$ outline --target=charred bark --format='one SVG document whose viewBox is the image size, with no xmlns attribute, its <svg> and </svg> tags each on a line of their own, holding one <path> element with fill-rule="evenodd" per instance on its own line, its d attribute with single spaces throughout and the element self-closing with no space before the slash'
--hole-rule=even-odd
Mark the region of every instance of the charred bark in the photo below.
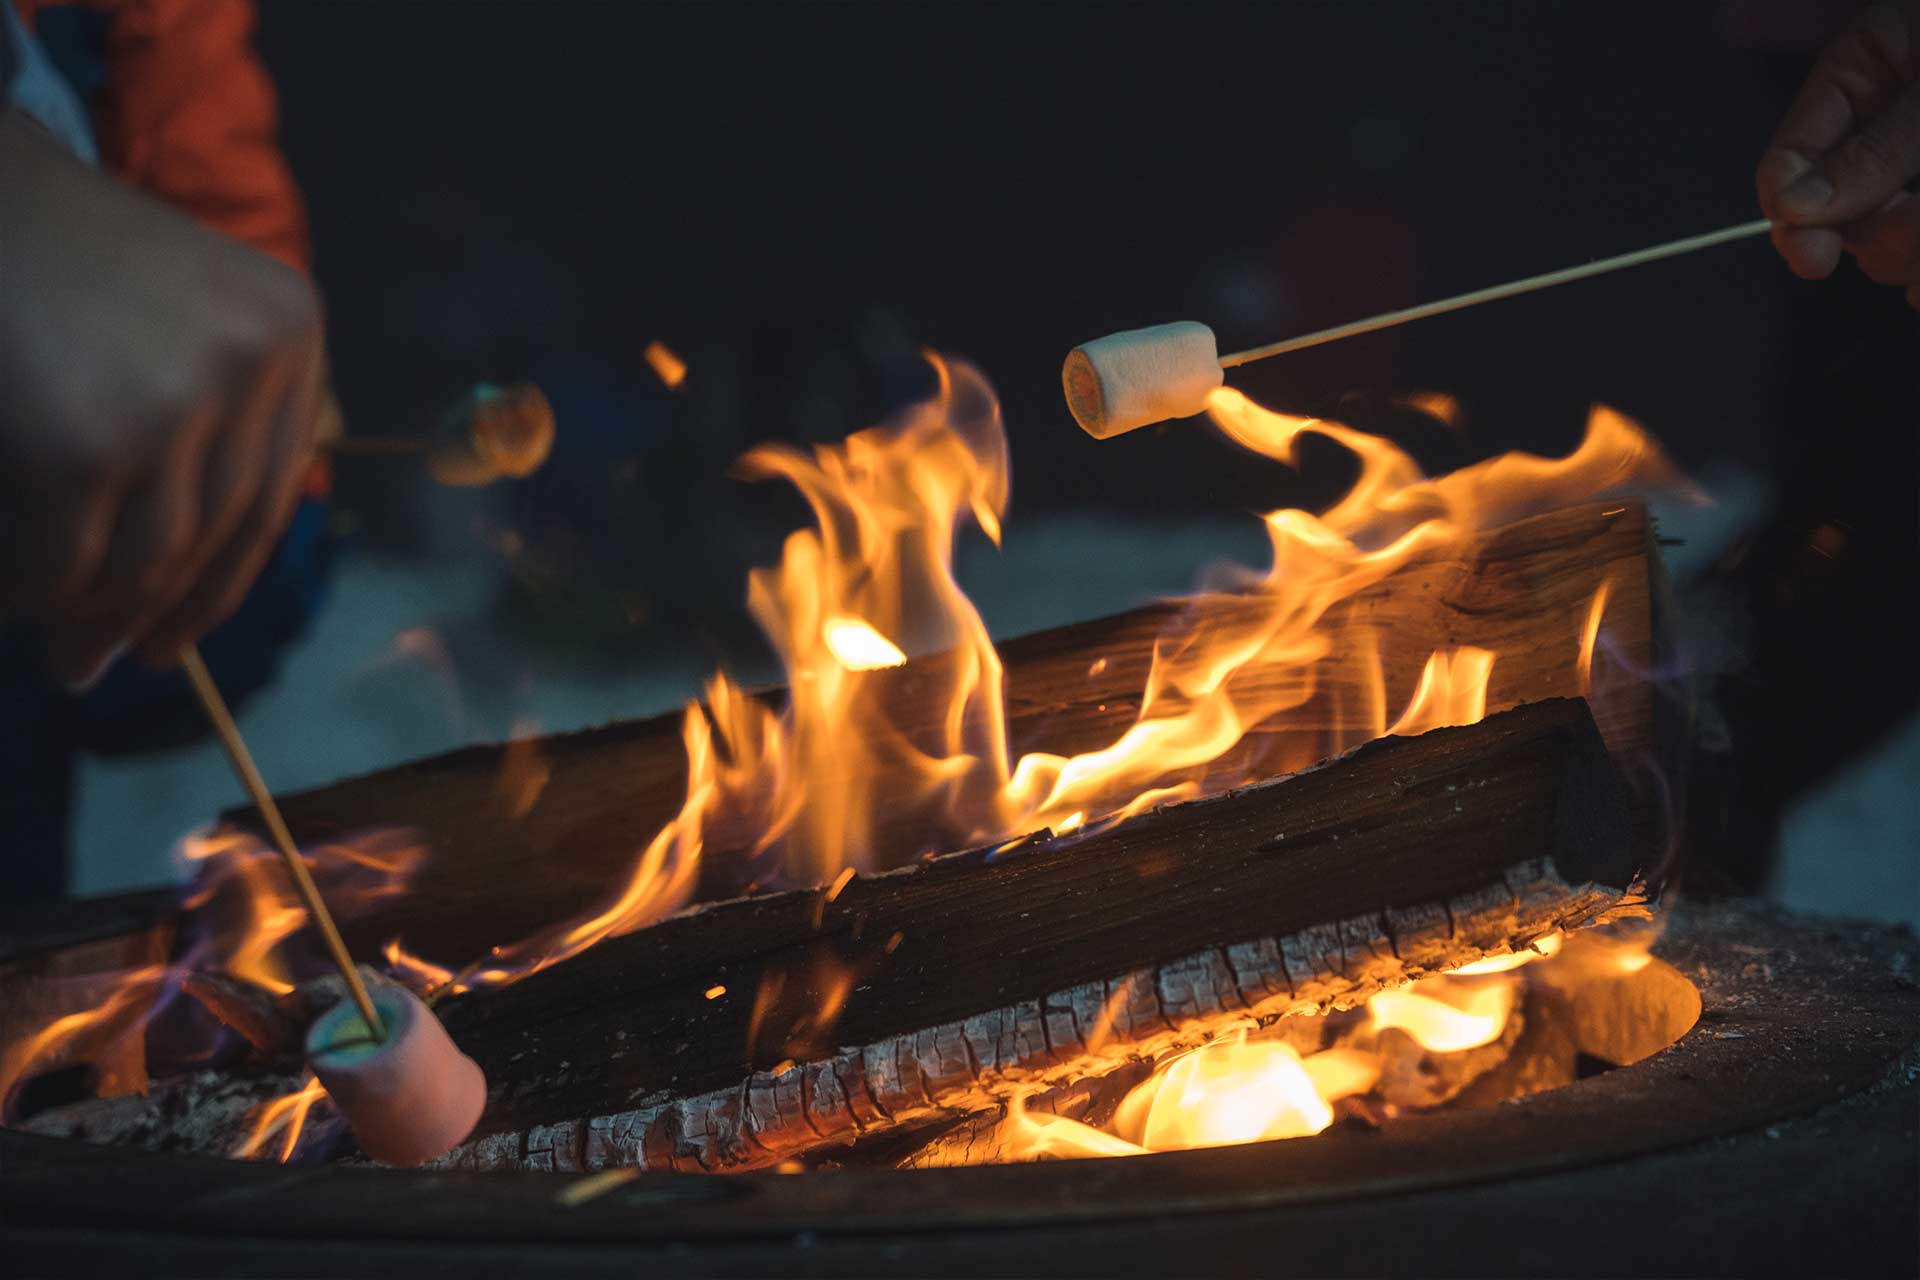
<svg viewBox="0 0 1920 1280">
<path fill-rule="evenodd" d="M 1556 699 L 1493 715 L 1475 725 L 1377 741 L 1323 767 L 1224 795 L 1167 807 L 1077 839 L 1036 838 L 1018 849 L 960 853 L 851 883 L 829 902 L 818 892 L 770 894 L 707 905 L 615 941 L 509 988 L 445 1005 L 445 1023 L 496 1085 L 479 1136 L 448 1159 L 459 1167 L 750 1169 L 904 1125 L 990 1108 L 1013 1094 L 1085 1080 L 1240 1024 L 1301 1010 L 1349 1007 L 1377 990 L 1630 907 L 1638 860 L 1626 793 L 1584 702 Z"/>
</svg>

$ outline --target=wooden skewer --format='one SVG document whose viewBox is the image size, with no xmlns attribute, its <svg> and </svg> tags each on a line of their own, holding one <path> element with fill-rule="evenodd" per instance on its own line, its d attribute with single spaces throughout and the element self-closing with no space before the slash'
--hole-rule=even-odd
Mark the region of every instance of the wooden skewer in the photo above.
<svg viewBox="0 0 1920 1280">
<path fill-rule="evenodd" d="M 376 1041 L 385 1040 L 385 1029 L 358 970 L 295 845 L 275 801 L 266 786 L 224 700 L 194 645 L 190 644 L 181 649 L 180 660 L 210 722 L 215 729 L 238 778 L 262 816 L 313 922 L 316 924 L 360 1014 Z"/>
<path fill-rule="evenodd" d="M 398 436 L 342 436 L 323 443 L 321 447 L 335 456 L 388 456 L 423 452 L 427 450 L 429 442 L 422 438 Z"/>
<path fill-rule="evenodd" d="M 1368 318 L 1220 357 L 1221 368 L 1230 368 L 1276 355 L 1287 353 L 1441 314 L 1566 283 L 1766 233 L 1771 227 L 1767 220 L 1758 220 L 1543 274 Z"/>
<path fill-rule="evenodd" d="M 316 450 L 336 455 L 380 456 L 424 452 L 429 446 L 429 441 L 423 437 L 407 436 L 350 436 L 345 432 L 343 411 L 330 387 L 325 393 L 315 415 L 314 441 Z"/>
</svg>

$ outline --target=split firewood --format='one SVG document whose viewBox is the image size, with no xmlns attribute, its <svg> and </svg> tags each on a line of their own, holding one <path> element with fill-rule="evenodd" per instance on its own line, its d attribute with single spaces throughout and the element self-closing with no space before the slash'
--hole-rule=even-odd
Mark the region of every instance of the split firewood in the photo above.
<svg viewBox="0 0 1920 1280">
<path fill-rule="evenodd" d="M 1020 848 L 960 853 L 849 883 L 836 897 L 796 891 L 710 904 L 601 946 L 514 986 L 444 1005 L 448 1029 L 498 1084 L 476 1139 L 448 1159 L 459 1167 L 754 1169 L 910 1124 L 987 1110 L 1018 1094 L 1055 1088 L 1285 1014 L 1352 1007 L 1381 989 L 1633 908 L 1638 858 L 1626 792 L 1584 702 L 1556 698 L 1416 737 L 1380 739 L 1319 768 L 1224 795 L 1166 807 L 1079 839 L 1037 838 Z"/>
<path fill-rule="evenodd" d="M 506 746 L 468 748 L 281 800 L 286 818 L 303 845 L 375 828 L 413 827 L 432 856 L 399 894 L 341 924 L 355 953 L 371 954 L 398 935 L 415 951 L 459 964 L 594 908 L 628 877 L 636 848 L 680 810 L 687 769 L 676 715 L 540 739 L 538 754 L 550 775 L 536 805 L 500 782 Z M 1498 653 L 1486 695 L 1489 712 L 1584 692 L 1570 659 L 1594 597 L 1606 587 L 1605 621 L 1611 656 L 1629 671 L 1658 669 L 1658 570 L 1646 514 L 1637 502 L 1576 507 L 1493 530 L 1409 564 L 1332 609 L 1328 625 L 1364 624 L 1392 641 L 1380 646 L 1386 688 L 1411 690 L 1431 652 L 1470 645 Z M 1007 736 L 1012 750 L 1072 754 L 1108 747 L 1136 717 L 1156 641 L 1184 608 L 1177 600 L 1002 643 Z M 1280 727 L 1264 726 L 1216 763 L 1222 777 L 1269 778 L 1332 757 L 1353 742 L 1334 728 L 1344 710 L 1364 705 L 1374 693 L 1335 669 L 1322 674 L 1314 700 Z M 903 866 L 926 850 L 965 843 L 930 825 L 922 787 L 876 777 L 877 829 L 869 867 Z M 1593 714 L 1604 740 L 1623 762 L 1662 756 L 1651 685 L 1636 678 L 1593 698 Z M 869 675 L 903 732 L 939 722 L 945 707 L 926 691 L 945 687 L 951 656 L 936 653 Z M 726 851 L 751 845 L 753 833 L 709 831 L 701 898 L 726 898 L 745 891 L 748 875 Z M 1659 838 L 1660 795 L 1646 788 L 1632 797 L 1635 840 L 1649 866 Z M 254 826 L 256 816 L 240 810 L 229 820 Z"/>
</svg>

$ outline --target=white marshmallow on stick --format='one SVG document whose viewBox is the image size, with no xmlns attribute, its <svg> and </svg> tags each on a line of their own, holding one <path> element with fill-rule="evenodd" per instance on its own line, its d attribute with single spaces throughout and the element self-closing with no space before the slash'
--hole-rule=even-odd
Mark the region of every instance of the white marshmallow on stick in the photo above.
<svg viewBox="0 0 1920 1280">
<path fill-rule="evenodd" d="M 1223 383 L 1223 369 L 1574 281 L 1767 233 L 1769 222 L 1758 220 L 1364 319 L 1220 357 L 1212 331 L 1202 324 L 1187 321 L 1116 333 L 1073 349 L 1062 370 L 1068 406 L 1083 429 L 1100 440 L 1163 420 L 1191 416 L 1203 411 L 1208 394 Z"/>
<path fill-rule="evenodd" d="M 1184 321 L 1112 334 L 1074 348 L 1063 367 L 1063 385 L 1069 406 L 1080 427 L 1099 440 L 1160 421 L 1202 413 L 1208 394 L 1224 382 L 1213 331 L 1202 323 Z"/>
<path fill-rule="evenodd" d="M 317 1019 L 308 1032 L 305 1045 L 308 1064 L 348 1122 L 363 1151 L 374 1160 L 396 1167 L 412 1167 L 438 1157 L 467 1139 L 485 1108 L 487 1087 L 481 1067 L 458 1049 L 427 1005 L 404 988 L 386 985 L 372 994 L 385 1029 L 385 1040 L 375 1039 L 351 1001 L 339 1004 Z"/>
</svg>

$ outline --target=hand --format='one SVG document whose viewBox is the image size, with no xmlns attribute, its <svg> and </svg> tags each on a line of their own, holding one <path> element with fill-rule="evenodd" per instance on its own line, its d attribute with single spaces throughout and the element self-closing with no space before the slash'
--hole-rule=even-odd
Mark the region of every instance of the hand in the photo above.
<svg viewBox="0 0 1920 1280">
<path fill-rule="evenodd" d="M 0 404 L 0 613 L 17 612 L 45 624 L 50 666 L 72 686 L 88 685 L 127 647 L 160 666 L 236 609 L 298 501 L 325 379 L 319 304 L 299 273 L 195 223 L 75 160 L 19 112 L 0 111 Z"/>
<path fill-rule="evenodd" d="M 1920 172 L 1920 0 L 1896 0 L 1869 8 L 1825 50 L 1761 159 L 1757 177 L 1761 209 L 1774 224 L 1773 244 L 1797 275 L 1820 280 L 1832 274 L 1844 248 L 1876 282 L 1904 288 L 1909 304 L 1920 310 L 1920 199 L 1905 189 Z"/>
</svg>

